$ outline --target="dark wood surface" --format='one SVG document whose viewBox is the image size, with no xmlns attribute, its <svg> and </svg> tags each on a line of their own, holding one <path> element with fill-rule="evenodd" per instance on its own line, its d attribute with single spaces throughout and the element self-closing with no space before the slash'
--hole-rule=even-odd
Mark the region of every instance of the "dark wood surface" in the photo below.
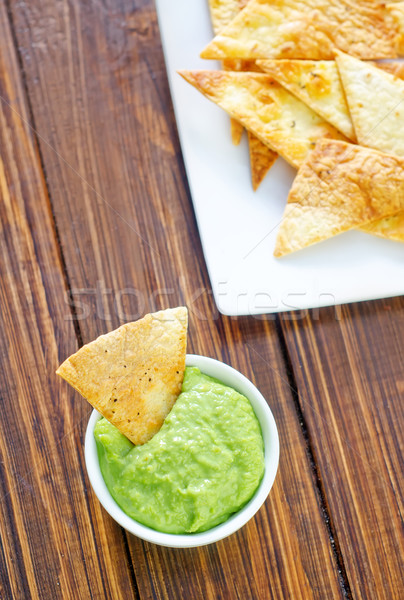
<svg viewBox="0 0 404 600">
<path fill-rule="evenodd" d="M 0 217 L 1 221 L 0 298 L 0 489 L 0 598 L 131 598 L 328 599 L 332 598 L 397 599 L 404 598 L 403 529 L 404 375 L 402 353 L 404 302 L 399 298 L 269 318 L 219 316 L 213 300 L 191 204 L 168 87 L 154 6 L 150 0 L 59 0 L 0 0 Z M 220 543 L 197 549 L 177 550 L 150 545 L 124 532 L 101 508 L 90 487 L 84 467 L 83 442 L 90 406 L 53 374 L 58 364 L 85 341 L 152 310 L 185 302 L 190 310 L 189 351 L 222 359 L 252 379 L 267 398 L 279 427 L 281 454 L 278 474 L 266 504 L 243 529 Z"/>
</svg>

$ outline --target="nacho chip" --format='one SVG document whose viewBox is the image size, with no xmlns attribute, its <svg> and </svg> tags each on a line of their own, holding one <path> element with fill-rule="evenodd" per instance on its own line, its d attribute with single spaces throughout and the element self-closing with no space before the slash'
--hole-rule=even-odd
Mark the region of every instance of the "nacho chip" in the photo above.
<svg viewBox="0 0 404 600">
<path fill-rule="evenodd" d="M 336 61 L 340 74 L 357 138 L 359 144 L 370 147 L 389 153 L 404 156 L 404 137 L 401 133 L 404 129 L 404 81 L 372 65 L 338 51 Z"/>
<path fill-rule="evenodd" d="M 262 72 L 262 69 L 259 68 L 254 60 L 228 59 L 223 60 L 223 69 L 230 71 L 253 71 Z M 234 145 L 238 145 L 242 139 L 242 135 L 244 131 L 244 127 L 236 120 L 231 118 L 231 133 L 232 141 Z"/>
<path fill-rule="evenodd" d="M 404 140 L 401 133 L 404 129 L 404 67 L 403 63 L 380 63 L 376 65 L 364 62 L 339 52 L 336 58 L 359 143 L 387 153 L 399 155 L 404 157 Z M 363 231 L 382 237 L 399 241 L 404 241 L 404 213 L 390 218 L 382 219 L 368 226 L 361 227 Z"/>
<path fill-rule="evenodd" d="M 135 444 L 142 444 L 148 441 L 160 428 L 181 390 L 185 366 L 187 323 L 187 309 L 182 307 L 149 314 L 135 322 L 128 323 L 84 346 L 68 359 L 58 368 L 57 373 L 75 388 L 95 408 Z"/>
<path fill-rule="evenodd" d="M 359 146 L 332 140 L 320 140 L 299 171 L 290 191 L 286 208 L 278 233 L 274 253 L 278 257 L 306 247 L 344 232 L 393 215 L 404 209 L 404 159 Z"/>
<path fill-rule="evenodd" d="M 266 146 L 251 132 L 247 132 L 248 136 L 249 153 L 251 176 L 253 190 L 256 191 L 278 156 L 275 152 Z M 224 69 L 231 71 L 243 71 L 258 72 L 262 73 L 262 69 L 257 64 L 255 60 L 226 59 L 223 62 Z M 231 117 L 231 132 L 233 144 L 237 145 L 240 143 L 244 129 L 243 125 Z"/>
<path fill-rule="evenodd" d="M 260 141 L 255 135 L 248 131 L 249 153 L 250 159 L 251 177 L 253 190 L 256 191 L 269 170 L 276 160 L 279 155 Z"/>
<path fill-rule="evenodd" d="M 335 61 L 317 61 L 280 59 L 282 60 L 258 60 L 256 63 L 262 70 L 270 75 L 277 81 L 345 135 L 350 140 L 357 141 L 337 66 Z M 398 77 L 404 80 L 404 63 L 400 61 L 383 62 L 372 64 L 385 71 L 392 73 Z"/>
<path fill-rule="evenodd" d="M 226 26 L 227 26 L 238 13 L 245 6 L 246 2 L 242 0 L 209 0 L 209 5 L 213 30 L 217 34 Z M 223 68 L 226 70 L 237 71 L 235 70 L 244 71 L 254 70 L 255 61 L 244 61 L 236 59 L 223 60 Z M 231 137 L 234 145 L 239 145 L 241 141 L 244 129 L 242 125 L 235 120 L 231 118 Z"/>
<path fill-rule="evenodd" d="M 244 4 L 238 0 L 208 0 L 213 30 L 216 35 L 225 28 L 224 27 L 228 25 L 240 11 Z"/>
<path fill-rule="evenodd" d="M 404 242 L 404 212 L 401 212 L 393 216 L 384 218 L 367 225 L 361 227 L 361 230 L 367 233 L 375 235 L 384 238 L 400 242 Z"/>
<path fill-rule="evenodd" d="M 404 64 L 397 62 L 372 64 L 364 62 L 339 52 L 336 58 L 359 143 L 388 153 L 404 156 L 404 142 L 400 133 L 404 124 Z M 404 214 L 399 214 L 392 217 L 382 219 L 366 226 L 361 227 L 362 231 L 397 241 L 404 242 Z"/>
<path fill-rule="evenodd" d="M 404 2 L 400 2 L 390 3 L 386 7 L 390 13 L 394 21 L 398 31 L 397 32 L 395 40 L 395 45 L 400 56 L 404 55 Z"/>
<path fill-rule="evenodd" d="M 249 151 L 252 185 L 255 192 L 267 173 L 277 158 L 277 154 L 268 148 L 257 138 L 248 131 Z M 248 0 L 209 0 L 213 28 L 216 34 L 229 24 L 239 11 L 246 6 Z M 223 60 L 223 69 L 231 71 L 262 71 L 256 64 L 255 60 L 229 59 Z M 240 144 L 244 130 L 243 125 L 233 118 L 230 118 L 232 143 L 236 146 Z"/>
<path fill-rule="evenodd" d="M 230 120 L 231 135 L 232 143 L 236 146 L 240 144 L 244 130 L 244 128 L 239 122 L 232 118 Z"/>
<path fill-rule="evenodd" d="M 367 64 L 373 64 L 379 68 L 401 79 L 404 79 L 404 62 L 399 60 L 396 61 L 392 60 L 392 61 L 369 63 Z"/>
<path fill-rule="evenodd" d="M 266 146 L 254 135 L 248 131 L 248 137 L 249 153 L 251 176 L 253 190 L 256 191 L 267 173 L 275 161 L 278 155 Z M 223 66 L 226 70 L 233 71 L 259 72 L 262 73 L 262 69 L 258 66 L 255 60 L 229 59 L 223 60 Z M 231 132 L 233 144 L 237 145 L 240 143 L 244 129 L 241 123 L 231 117 Z"/>
<path fill-rule="evenodd" d="M 248 132 L 249 153 L 252 184 L 255 192 L 266 175 L 266 174 L 274 163 L 278 155 L 272 150 L 268 148 L 255 136 L 250 132 Z M 262 73 L 262 69 L 257 64 L 255 60 L 227 59 L 222 62 L 225 69 L 231 71 L 239 71 L 258 72 Z M 233 144 L 237 145 L 240 143 L 244 129 L 241 123 L 231 117 L 231 132 Z"/>
<path fill-rule="evenodd" d="M 307 154 L 314 146 L 317 140 L 324 137 L 339 139 L 345 139 L 343 135 L 269 76 L 264 74 L 220 71 L 178 71 L 182 76 L 209 99 L 217 104 L 242 124 L 272 150 L 278 153 L 291 164 L 298 168 L 304 160 Z"/>
<path fill-rule="evenodd" d="M 294 58 L 318 60 L 323 59 L 333 59 L 333 49 L 337 48 L 356 56 L 369 59 L 398 57 L 396 47 L 398 32 L 397 22 L 383 3 L 378 1 L 366 2 L 362 0 L 341 0 L 337 1 L 313 0 L 250 0 L 245 9 L 237 15 L 225 29 L 221 31 L 201 53 L 201 57 L 209 59 L 240 58 Z"/>
<path fill-rule="evenodd" d="M 258 61 L 258 65 L 267 73 L 345 135 L 349 139 L 356 141 L 354 130 L 335 61 L 285 60 L 274 60 Z"/>
<path fill-rule="evenodd" d="M 255 61 L 245 61 L 233 59 L 223 60 L 223 69 L 230 71 L 249 71 L 248 67 L 252 67 L 255 65 Z M 231 130 L 231 137 L 233 145 L 239 145 L 241 141 L 244 130 L 244 128 L 239 122 L 232 118 L 230 118 Z"/>
<path fill-rule="evenodd" d="M 217 34 L 224 29 L 247 4 L 249 0 L 208 0 L 209 9 L 213 31 Z M 235 68 L 229 70 L 239 70 Z"/>
</svg>

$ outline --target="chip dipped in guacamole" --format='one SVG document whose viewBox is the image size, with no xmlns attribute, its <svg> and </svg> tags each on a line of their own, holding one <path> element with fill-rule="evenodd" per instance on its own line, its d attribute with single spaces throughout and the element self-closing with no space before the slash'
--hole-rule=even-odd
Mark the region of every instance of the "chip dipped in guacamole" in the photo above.
<svg viewBox="0 0 404 600">
<path fill-rule="evenodd" d="M 248 399 L 231 388 L 204 374 L 197 367 L 186 367 L 182 390 L 159 432 L 143 445 L 135 446 L 110 423 L 103 417 L 97 422 L 94 432 L 102 475 L 112 496 L 125 513 L 140 523 L 162 532 L 179 534 L 205 531 L 221 523 L 247 503 L 258 487 L 264 472 L 264 445 L 260 426 Z"/>
<path fill-rule="evenodd" d="M 136 321 L 127 323 L 81 347 L 78 351 L 64 361 L 56 372 L 81 393 L 92 406 L 112 423 L 135 445 L 146 443 L 160 428 L 180 393 L 185 369 L 188 312 L 186 307 L 178 307 L 148 314 Z"/>
</svg>

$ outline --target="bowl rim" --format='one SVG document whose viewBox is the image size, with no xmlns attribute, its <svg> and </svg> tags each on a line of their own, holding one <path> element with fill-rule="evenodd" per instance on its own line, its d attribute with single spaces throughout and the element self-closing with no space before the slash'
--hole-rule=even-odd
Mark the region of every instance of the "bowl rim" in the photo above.
<svg viewBox="0 0 404 600">
<path fill-rule="evenodd" d="M 277 472 L 279 461 L 279 439 L 277 427 L 272 413 L 265 399 L 253 383 L 238 371 L 225 363 L 209 357 L 191 354 L 186 354 L 186 366 L 196 366 L 204 373 L 214 377 L 245 395 L 250 401 L 261 426 L 264 443 L 264 450 L 265 472 L 260 484 L 251 499 L 237 512 L 232 515 L 224 522 L 206 531 L 198 533 L 178 534 L 159 532 L 136 521 L 125 513 L 114 500 L 109 491 L 102 476 L 97 453 L 96 444 L 93 433 L 95 424 L 102 416 L 96 409 L 92 411 L 87 427 L 85 438 L 85 462 L 89 479 L 95 494 L 103 507 L 116 522 L 128 531 L 141 539 L 161 546 L 183 548 L 201 546 L 219 541 L 235 532 L 248 522 L 264 503 L 272 487 Z"/>
</svg>

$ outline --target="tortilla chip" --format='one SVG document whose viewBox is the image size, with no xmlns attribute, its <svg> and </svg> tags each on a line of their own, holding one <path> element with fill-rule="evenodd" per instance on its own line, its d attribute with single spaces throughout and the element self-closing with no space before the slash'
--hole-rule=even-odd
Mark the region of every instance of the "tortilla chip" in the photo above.
<svg viewBox="0 0 404 600">
<path fill-rule="evenodd" d="M 402 133 L 404 129 L 404 82 L 392 74 L 388 73 L 373 65 L 342 53 L 338 52 L 336 58 L 337 63 L 357 138 L 359 144 L 400 156 L 404 156 L 404 137 Z"/>
<path fill-rule="evenodd" d="M 250 0 L 245 9 L 237 15 L 225 29 L 221 31 L 201 53 L 201 57 L 209 59 L 240 58 L 294 58 L 318 60 L 323 59 L 333 59 L 333 49 L 337 48 L 356 56 L 369 59 L 398 57 L 396 46 L 399 26 L 383 2 L 376 1 L 368 2 L 361 0 L 342 0 L 330 3 L 325 0 L 272 0 Z"/>
<path fill-rule="evenodd" d="M 404 79 L 404 62 L 399 60 L 395 61 L 382 62 L 372 63 L 367 64 L 373 64 L 379 68 L 399 78 L 400 79 Z"/>
<path fill-rule="evenodd" d="M 262 143 L 257 137 L 250 132 L 248 132 L 249 153 L 252 185 L 255 192 L 278 156 L 279 155 Z M 254 60 L 230 59 L 223 60 L 223 65 L 226 70 L 232 71 L 263 72 Z M 241 140 L 244 128 L 237 120 L 231 118 L 231 131 L 233 144 L 238 145 Z"/>
<path fill-rule="evenodd" d="M 228 25 L 237 14 L 241 10 L 246 6 L 248 0 L 209 0 L 209 5 L 213 29 L 216 34 L 220 32 L 224 27 Z M 272 153 L 272 151 L 263 149 L 261 143 L 257 139 L 252 148 L 249 144 L 250 152 L 250 160 L 252 175 L 253 187 L 255 183 L 257 187 L 267 171 L 275 159 L 269 164 L 264 173 L 263 160 L 263 153 Z M 261 72 L 261 70 L 256 64 L 254 60 L 226 59 L 223 62 L 223 69 L 231 71 L 256 71 Z M 236 120 L 232 118 L 230 119 L 231 131 L 231 137 L 233 145 L 239 145 L 245 128 Z M 256 152 L 259 145 L 261 146 L 261 153 Z M 259 163 L 254 164 L 255 157 Z"/>
<path fill-rule="evenodd" d="M 248 3 L 243 0 L 209 0 L 209 5 L 213 30 L 217 34 L 226 26 L 227 26 L 238 13 Z M 223 68 L 226 70 L 238 70 L 243 71 L 254 70 L 255 61 L 244 61 L 236 59 L 223 60 Z M 235 120 L 231 118 L 231 137 L 234 145 L 239 145 L 241 141 L 244 127 Z"/>
<path fill-rule="evenodd" d="M 404 212 L 401 212 L 393 216 L 384 218 L 362 227 L 361 230 L 367 233 L 395 241 L 404 242 Z"/>
<path fill-rule="evenodd" d="M 250 132 L 248 132 L 249 153 L 252 185 L 255 192 L 266 175 L 266 174 L 274 163 L 278 155 L 266 146 L 254 135 Z M 231 71 L 243 71 L 258 72 L 262 73 L 262 69 L 257 64 L 255 60 L 227 59 L 223 61 L 224 69 Z M 240 143 L 244 129 L 241 123 L 231 117 L 231 131 L 233 144 L 237 145 Z"/>
<path fill-rule="evenodd" d="M 397 27 L 397 32 L 395 40 L 395 44 L 399 55 L 404 55 L 404 2 L 396 2 L 387 5 L 386 7 L 390 12 L 391 15 L 395 22 L 395 26 Z"/>
<path fill-rule="evenodd" d="M 279 153 L 284 159 L 297 168 L 301 165 L 307 154 L 314 146 L 317 140 L 324 137 L 339 139 L 346 139 L 337 130 L 279 84 L 266 74 L 222 71 L 178 71 L 182 76 L 209 99 L 217 104 L 242 124 L 272 150 Z"/>
<path fill-rule="evenodd" d="M 337 66 L 335 61 L 282 60 L 258 60 L 256 64 L 265 72 L 269 74 L 277 81 L 345 135 L 349 139 L 357 141 Z M 404 80 L 404 63 L 400 61 L 374 63 L 378 68 L 394 74 Z"/>
<path fill-rule="evenodd" d="M 404 140 L 402 134 L 404 130 L 404 77 L 404 65 L 400 62 L 369 64 L 339 52 L 336 58 L 359 143 L 390 154 L 395 154 L 404 157 Z M 404 213 L 390 218 L 382 219 L 367 226 L 361 227 L 362 231 L 397 241 L 404 241 Z"/>
<path fill-rule="evenodd" d="M 239 0 L 208 0 L 213 30 L 216 35 L 225 28 L 224 27 L 228 25 L 240 11 Z"/>
<path fill-rule="evenodd" d="M 404 242 L 404 212 L 401 212 L 396 215 L 382 219 L 360 228 L 364 232 L 395 241 Z M 401 79 L 404 79 L 404 62 L 393 61 L 392 62 L 378 63 L 376 66 L 392 74 Z"/>
<path fill-rule="evenodd" d="M 252 183 L 254 191 L 257 189 L 268 171 L 278 156 L 275 152 L 266 147 L 256 136 L 248 132 L 249 150 L 250 163 Z M 241 71 L 262 72 L 262 69 L 258 66 L 254 60 L 227 59 L 223 61 L 224 69 L 231 71 Z M 239 122 L 231 117 L 231 129 L 232 141 L 234 145 L 238 145 L 241 140 L 244 128 Z"/>
<path fill-rule="evenodd" d="M 225 70 L 234 71 L 238 70 L 242 71 L 244 70 L 248 70 L 247 66 L 250 67 L 256 62 L 254 61 L 246 61 L 229 59 L 223 61 L 223 67 Z M 244 128 L 239 122 L 232 118 L 230 119 L 231 127 L 231 133 L 232 143 L 235 145 L 239 145 L 241 141 L 244 130 Z"/>
<path fill-rule="evenodd" d="M 232 143 L 235 145 L 239 145 L 241 141 L 244 130 L 244 128 L 239 122 L 232 118 L 230 120 L 231 131 L 231 135 Z"/>
<path fill-rule="evenodd" d="M 159 430 L 180 392 L 185 368 L 187 325 L 187 308 L 181 307 L 149 314 L 135 322 L 128 323 L 84 346 L 68 359 L 58 368 L 57 373 L 85 397 L 90 404 L 95 408 L 135 444 L 144 444 Z"/>
<path fill-rule="evenodd" d="M 257 61 L 260 67 L 277 81 L 345 135 L 349 139 L 356 141 L 354 130 L 335 61 L 285 60 L 277 60 Z"/>
<path fill-rule="evenodd" d="M 299 171 L 290 191 L 286 208 L 278 233 L 274 253 L 278 257 L 306 247 L 344 232 L 393 215 L 404 209 L 404 159 L 359 146 L 332 140 L 320 140 Z"/>
<path fill-rule="evenodd" d="M 260 141 L 255 135 L 248 131 L 249 152 L 252 184 L 252 187 L 255 192 L 278 157 L 277 153 L 273 151 Z"/>
</svg>

